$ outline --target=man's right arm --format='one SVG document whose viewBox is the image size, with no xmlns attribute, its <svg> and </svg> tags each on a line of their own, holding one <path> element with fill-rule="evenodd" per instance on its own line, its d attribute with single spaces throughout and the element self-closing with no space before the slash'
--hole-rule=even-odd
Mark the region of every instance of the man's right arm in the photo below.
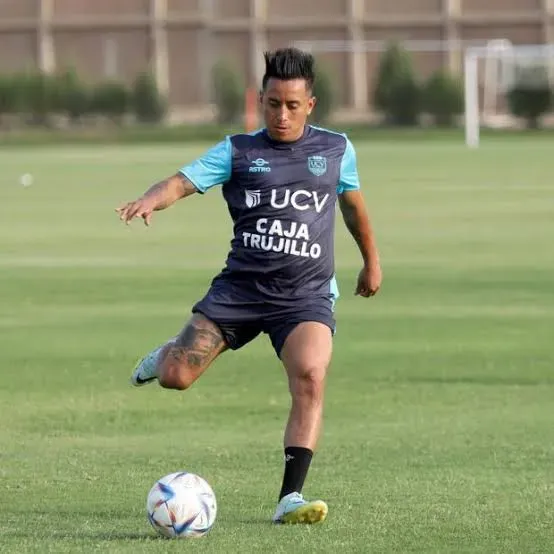
<svg viewBox="0 0 554 554">
<path fill-rule="evenodd" d="M 150 224 L 153 212 L 165 209 L 181 199 L 191 195 L 198 190 L 183 174 L 179 173 L 170 177 L 151 186 L 143 195 L 133 202 L 125 203 L 116 210 L 119 214 L 121 220 L 128 224 L 135 217 L 142 217 L 146 225 Z"/>
<path fill-rule="evenodd" d="M 230 179 L 232 168 L 232 147 L 230 139 L 226 138 L 225 140 L 212 147 L 201 157 L 180 169 L 178 173 L 166 179 L 151 186 L 143 195 L 133 202 L 126 203 L 116 210 L 120 215 L 121 220 L 128 224 L 134 217 L 142 217 L 146 225 L 150 224 L 152 213 L 167 208 L 179 200 L 195 193 L 203 194 L 214 186 L 224 183 Z"/>
</svg>

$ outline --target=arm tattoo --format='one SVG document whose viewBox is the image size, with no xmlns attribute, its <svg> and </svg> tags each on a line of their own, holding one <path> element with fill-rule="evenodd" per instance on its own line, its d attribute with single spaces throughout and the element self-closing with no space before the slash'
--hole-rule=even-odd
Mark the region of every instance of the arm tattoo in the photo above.
<svg viewBox="0 0 554 554">
<path fill-rule="evenodd" d="M 167 356 L 169 359 L 181 365 L 185 365 L 192 369 L 201 369 L 220 351 L 223 345 L 223 338 L 220 332 L 209 322 L 200 320 L 191 322 L 180 335 L 175 344 L 169 350 Z"/>
<path fill-rule="evenodd" d="M 184 198 L 196 192 L 194 185 L 183 175 L 179 173 L 155 184 L 150 187 L 143 196 L 154 199 L 156 205 L 156 209 L 165 209 L 181 198 Z"/>
<path fill-rule="evenodd" d="M 340 198 L 340 206 L 345 224 L 348 230 L 357 244 L 365 264 L 369 263 L 374 259 L 378 260 L 378 254 L 375 246 L 370 222 L 363 204 L 358 201 L 354 198 L 354 202 L 352 202 L 342 196 Z"/>
<path fill-rule="evenodd" d="M 347 228 L 354 239 L 359 245 L 361 241 L 361 237 L 359 227 L 357 224 L 356 214 L 355 210 L 351 209 L 345 202 L 341 202 L 340 205 L 343 216 L 344 221 Z"/>
</svg>

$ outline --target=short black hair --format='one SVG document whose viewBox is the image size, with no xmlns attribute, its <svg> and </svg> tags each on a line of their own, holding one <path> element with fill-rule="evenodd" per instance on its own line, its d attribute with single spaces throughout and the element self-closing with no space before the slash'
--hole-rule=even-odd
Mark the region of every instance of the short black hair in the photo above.
<svg viewBox="0 0 554 554">
<path fill-rule="evenodd" d="M 315 78 L 315 63 L 314 58 L 310 53 L 291 47 L 278 49 L 272 52 L 264 52 L 266 68 L 262 83 L 263 90 L 270 78 L 282 80 L 305 79 L 309 90 L 313 89 Z"/>
</svg>

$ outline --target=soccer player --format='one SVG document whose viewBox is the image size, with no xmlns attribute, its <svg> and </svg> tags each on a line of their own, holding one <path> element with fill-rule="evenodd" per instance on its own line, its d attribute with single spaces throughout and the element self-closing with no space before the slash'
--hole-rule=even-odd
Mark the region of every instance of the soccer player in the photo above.
<svg viewBox="0 0 554 554">
<path fill-rule="evenodd" d="M 346 135 L 308 125 L 307 120 L 314 107 L 314 61 L 311 55 L 295 49 L 288 48 L 265 54 L 266 67 L 260 97 L 266 127 L 254 133 L 229 136 L 172 176 L 150 187 L 140 198 L 116 209 L 125 223 L 139 216 L 149 226 L 154 211 L 166 209 L 177 201 L 193 194 L 204 194 L 219 184 L 234 224 L 234 236 L 224 269 L 213 280 L 205 295 L 192 307 L 190 320 L 178 335 L 145 356 L 137 365 L 131 378 L 132 385 L 139 386 L 156 381 L 164 388 L 182 390 L 189 388 L 215 359 L 226 350 L 238 350 L 263 332 L 269 336 L 276 354 L 286 369 L 291 397 L 291 407 L 284 436 L 285 468 L 276 510 L 272 519 L 274 523 L 314 523 L 326 519 L 328 508 L 323 500 L 310 501 L 303 499 L 302 490 L 319 436 L 322 417 L 325 376 L 331 357 L 335 330 L 334 307 L 338 292 L 335 276 L 334 253 L 335 206 L 338 201 L 346 226 L 358 245 L 363 261 L 354 293 L 362 297 L 372 297 L 381 286 L 381 271 L 378 251 L 360 187 L 354 147 Z"/>
</svg>

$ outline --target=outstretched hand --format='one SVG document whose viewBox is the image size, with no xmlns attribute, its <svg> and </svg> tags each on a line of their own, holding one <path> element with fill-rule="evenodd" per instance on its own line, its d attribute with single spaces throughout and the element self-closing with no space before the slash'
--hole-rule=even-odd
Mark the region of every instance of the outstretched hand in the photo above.
<svg viewBox="0 0 554 554">
<path fill-rule="evenodd" d="M 155 207 L 154 202 L 150 199 L 142 197 L 134 201 L 122 205 L 115 210 L 119 215 L 121 220 L 128 224 L 134 217 L 142 217 L 145 225 L 150 226 L 152 215 Z"/>
<path fill-rule="evenodd" d="M 379 262 L 363 267 L 359 274 L 355 294 L 356 296 L 369 297 L 374 296 L 379 291 L 382 280 L 382 272 Z"/>
</svg>

